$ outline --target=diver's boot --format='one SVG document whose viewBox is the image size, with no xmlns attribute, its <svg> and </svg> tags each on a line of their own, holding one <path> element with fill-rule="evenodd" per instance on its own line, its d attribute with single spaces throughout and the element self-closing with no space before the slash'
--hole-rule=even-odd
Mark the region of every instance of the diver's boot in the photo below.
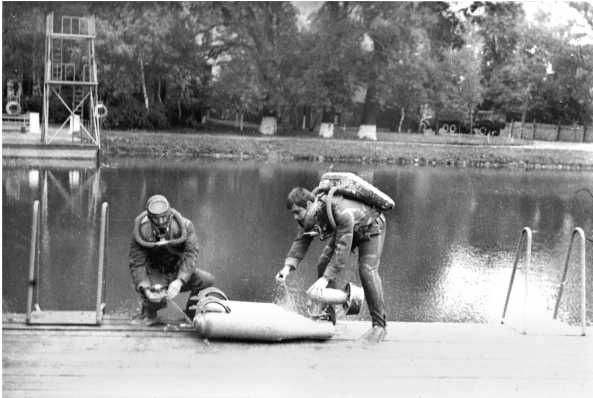
<svg viewBox="0 0 593 398">
<path fill-rule="evenodd" d="M 387 333 L 386 331 L 386 327 L 381 326 L 377 325 L 374 325 L 358 339 L 363 343 L 370 344 L 376 344 L 384 340 Z"/>
<path fill-rule="evenodd" d="M 142 309 L 142 311 L 140 315 L 140 319 L 145 326 L 151 326 L 155 325 L 159 323 L 157 311 L 158 310 L 154 307 L 149 305 L 143 304 Z"/>
</svg>

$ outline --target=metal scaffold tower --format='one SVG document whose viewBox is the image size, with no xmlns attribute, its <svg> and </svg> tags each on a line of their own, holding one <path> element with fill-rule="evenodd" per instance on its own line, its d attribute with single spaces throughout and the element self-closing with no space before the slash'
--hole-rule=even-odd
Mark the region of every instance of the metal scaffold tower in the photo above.
<svg viewBox="0 0 593 398">
<path fill-rule="evenodd" d="M 100 149 L 100 130 L 99 119 L 106 114 L 106 108 L 98 100 L 98 90 L 97 67 L 95 55 L 95 17 L 61 16 L 59 24 L 54 25 L 54 14 L 50 13 L 46 18 L 45 64 L 43 102 L 43 127 L 41 137 L 42 143 L 49 144 L 63 132 L 72 134 L 72 142 L 77 141 L 81 143 L 93 145 Z M 54 119 L 67 116 L 59 128 L 50 130 L 50 106 Z M 59 100 L 52 102 L 52 94 Z"/>
</svg>

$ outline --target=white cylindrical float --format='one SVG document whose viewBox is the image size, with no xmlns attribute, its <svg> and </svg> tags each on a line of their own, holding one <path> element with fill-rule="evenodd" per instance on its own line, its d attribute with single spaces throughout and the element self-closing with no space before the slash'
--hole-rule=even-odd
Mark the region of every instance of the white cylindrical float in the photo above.
<svg viewBox="0 0 593 398">
<path fill-rule="evenodd" d="M 295 313 L 287 311 L 278 305 L 272 303 L 250 302 L 226 300 L 221 300 L 219 306 L 211 302 L 205 307 L 207 311 L 198 311 L 194 317 L 193 324 L 200 337 L 211 339 L 249 340 L 262 341 L 277 341 L 301 339 L 324 340 L 330 339 L 335 333 L 334 325 L 330 322 L 317 322 Z"/>
</svg>

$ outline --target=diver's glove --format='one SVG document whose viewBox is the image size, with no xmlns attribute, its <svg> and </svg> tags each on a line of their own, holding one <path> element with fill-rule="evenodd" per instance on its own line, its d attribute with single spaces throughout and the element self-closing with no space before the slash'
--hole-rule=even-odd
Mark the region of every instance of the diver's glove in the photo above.
<svg viewBox="0 0 593 398">
<path fill-rule="evenodd" d="M 275 278 L 277 282 L 281 283 L 285 282 L 287 277 L 292 270 L 293 269 L 292 267 L 288 265 L 284 265 L 284 267 L 277 273 Z"/>
<path fill-rule="evenodd" d="M 180 279 L 176 279 L 170 283 L 168 287 L 167 293 L 167 297 L 170 299 L 174 298 L 179 294 L 182 287 L 183 283 Z"/>
</svg>

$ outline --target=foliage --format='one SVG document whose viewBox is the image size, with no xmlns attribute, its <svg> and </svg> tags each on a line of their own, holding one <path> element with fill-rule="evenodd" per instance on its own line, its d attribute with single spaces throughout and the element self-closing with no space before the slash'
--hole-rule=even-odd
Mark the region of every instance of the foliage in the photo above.
<svg viewBox="0 0 593 398">
<path fill-rule="evenodd" d="M 104 127 L 154 129 L 175 126 L 197 126 L 208 108 L 249 116 L 275 113 L 290 130 L 300 129 L 306 109 L 323 116 L 324 120 L 333 120 L 333 114 L 354 115 L 349 122 L 376 123 L 380 112 L 395 114 L 404 125 L 417 124 L 420 107 L 428 103 L 438 112 L 451 111 L 467 115 L 477 109 L 501 110 L 510 116 L 545 122 L 592 123 L 593 113 L 593 47 L 583 42 L 566 27 L 550 28 L 545 16 L 538 19 L 543 23 L 528 24 L 520 2 L 476 2 L 457 12 L 446 2 L 323 2 L 311 16 L 309 25 L 299 27 L 297 2 L 32 2 L 3 2 L 3 85 L 9 77 L 23 81 L 23 109 L 40 110 L 43 67 L 45 17 L 50 12 L 60 15 L 94 15 L 96 19 L 96 52 L 99 71 L 99 97 L 110 108 Z M 570 3 L 593 26 L 593 8 L 586 2 Z M 356 93 L 364 93 L 361 112 Z"/>
</svg>

